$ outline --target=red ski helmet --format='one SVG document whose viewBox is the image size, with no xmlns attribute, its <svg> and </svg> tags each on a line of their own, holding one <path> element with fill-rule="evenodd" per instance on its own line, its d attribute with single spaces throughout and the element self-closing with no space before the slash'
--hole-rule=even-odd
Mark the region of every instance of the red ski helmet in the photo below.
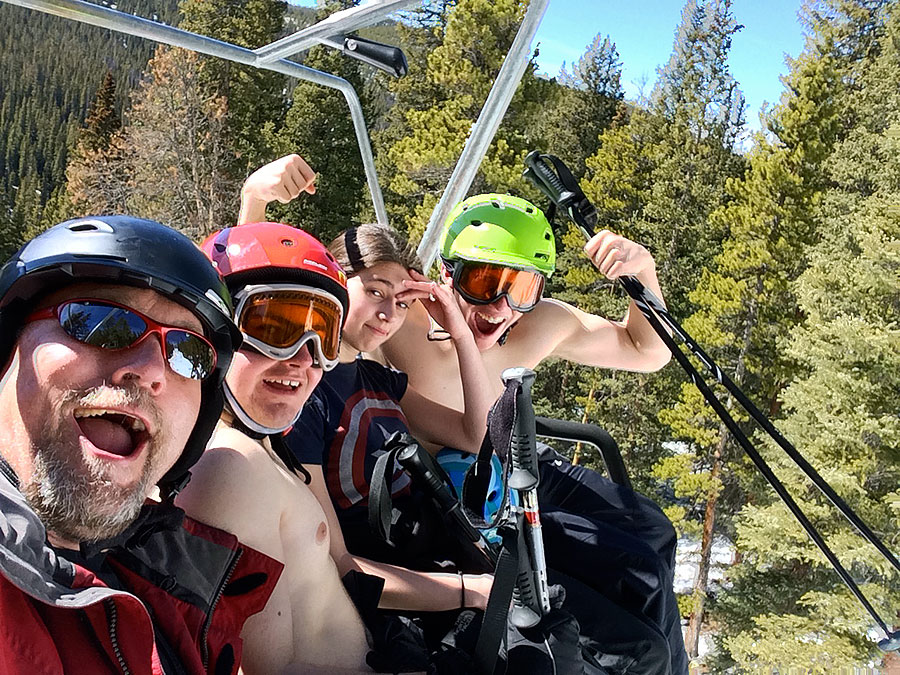
<svg viewBox="0 0 900 675">
<path fill-rule="evenodd" d="M 347 275 L 334 257 L 318 239 L 304 231 L 288 225 L 269 222 L 258 222 L 224 229 L 210 235 L 200 246 L 222 275 L 233 295 L 246 285 L 260 283 L 299 283 L 327 291 L 341 303 L 346 318 L 349 301 L 346 287 Z"/>
<path fill-rule="evenodd" d="M 262 222 L 242 225 L 211 234 L 200 246 L 222 275 L 235 300 L 235 320 L 243 335 L 245 345 L 272 359 L 281 360 L 292 359 L 302 348 L 310 348 L 315 364 L 327 371 L 338 364 L 341 334 L 349 303 L 345 273 L 334 257 L 322 243 L 306 232 L 284 224 Z M 247 429 L 255 433 L 269 435 L 283 432 L 295 422 L 296 418 L 283 428 L 268 427 L 255 420 L 243 408 L 226 381 L 223 389 L 230 409 Z"/>
</svg>

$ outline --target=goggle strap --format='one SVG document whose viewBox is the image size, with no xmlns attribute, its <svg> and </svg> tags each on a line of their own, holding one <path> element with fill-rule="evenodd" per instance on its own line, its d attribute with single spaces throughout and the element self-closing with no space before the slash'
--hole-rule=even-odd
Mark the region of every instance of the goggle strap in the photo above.
<svg viewBox="0 0 900 675">
<path fill-rule="evenodd" d="M 267 427 L 253 420 L 240 404 L 237 400 L 226 381 L 223 386 L 227 406 L 240 422 L 253 432 L 265 435 L 278 434 L 282 433 L 291 427 L 299 418 L 302 411 L 302 406 L 293 420 L 287 425 L 281 428 Z"/>
</svg>

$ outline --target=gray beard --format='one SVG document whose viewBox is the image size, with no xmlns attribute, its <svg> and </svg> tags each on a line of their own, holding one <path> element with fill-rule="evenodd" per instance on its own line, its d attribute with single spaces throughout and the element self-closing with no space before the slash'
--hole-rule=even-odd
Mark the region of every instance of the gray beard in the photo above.
<svg viewBox="0 0 900 675">
<path fill-rule="evenodd" d="M 30 505 L 51 533 L 69 542 L 96 541 L 114 536 L 125 530 L 137 516 L 151 488 L 159 460 L 158 446 L 164 439 L 152 439 L 140 478 L 131 485 L 120 486 L 108 478 L 103 461 L 93 457 L 84 457 L 79 448 L 63 441 L 62 424 L 76 407 L 111 407 L 121 405 L 136 405 L 154 416 L 154 426 L 160 434 L 163 430 L 156 407 L 148 393 L 137 387 L 113 387 L 105 386 L 70 391 L 63 400 L 57 403 L 39 437 L 33 441 L 33 467 L 31 481 L 21 489 Z"/>
</svg>

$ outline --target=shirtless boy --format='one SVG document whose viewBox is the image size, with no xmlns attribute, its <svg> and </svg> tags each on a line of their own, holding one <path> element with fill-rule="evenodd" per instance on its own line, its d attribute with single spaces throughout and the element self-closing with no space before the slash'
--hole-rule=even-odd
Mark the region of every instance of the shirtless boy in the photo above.
<svg viewBox="0 0 900 675">
<path fill-rule="evenodd" d="M 481 352 L 490 382 L 501 391 L 501 374 L 506 368 L 520 366 L 534 368 L 546 359 L 558 358 L 590 366 L 650 372 L 664 367 L 671 354 L 633 302 L 621 322 L 587 313 L 567 303 L 542 297 L 545 280 L 555 269 L 555 246 L 552 230 L 542 211 L 525 200 L 504 194 L 475 195 L 459 204 L 449 215 L 441 243 L 441 280 L 451 288 Z M 672 585 L 676 533 L 657 505 L 583 467 L 571 465 L 558 455 L 541 461 L 540 506 L 564 511 L 557 520 L 546 519 L 548 565 L 593 583 L 586 571 L 609 559 L 610 549 L 625 550 L 641 544 L 647 548 L 641 557 L 660 563 L 659 583 L 653 591 L 660 600 L 652 618 L 667 637 L 673 672 L 686 672 L 687 665 Z M 408 373 L 410 386 L 447 407 L 459 409 L 463 401 L 453 343 L 427 339 L 434 328 L 425 309 L 415 304 L 409 311 L 406 323 L 381 349 L 391 365 Z M 652 256 L 642 245 L 605 230 L 593 236 L 583 249 L 599 271 L 611 279 L 633 275 L 658 297 L 662 297 Z M 589 530 L 601 544 L 587 549 L 576 546 Z M 577 529 L 582 535 L 570 536 Z"/>
<path fill-rule="evenodd" d="M 366 657 L 369 647 L 363 622 L 343 586 L 329 552 L 331 534 L 322 508 L 281 448 L 280 434 L 292 425 L 325 368 L 336 361 L 342 318 L 346 314 L 347 296 L 344 273 L 324 247 L 314 237 L 285 225 L 262 223 L 215 232 L 201 247 L 218 268 L 235 298 L 236 320 L 244 336 L 244 346 L 236 355 L 224 382 L 227 406 L 209 446 L 195 469 L 191 485 L 179 495 L 177 503 L 194 517 L 236 534 L 255 548 L 286 564 L 284 571 L 266 608 L 246 624 L 243 634 L 245 645 L 243 668 L 246 673 L 324 673 L 367 672 Z"/>
<path fill-rule="evenodd" d="M 400 626 L 373 612 L 377 607 L 402 610 L 443 610 L 459 608 L 461 578 L 457 574 L 423 573 L 348 555 L 330 499 L 317 499 L 307 474 L 284 443 L 283 434 L 293 426 L 324 372 L 335 367 L 339 361 L 341 332 L 349 309 L 345 272 L 327 249 L 311 235 L 284 224 L 252 223 L 214 233 L 201 246 L 223 275 L 235 299 L 235 319 L 244 336 L 244 348 L 237 352 L 224 384 L 227 407 L 209 447 L 195 469 L 191 485 L 179 497 L 178 504 L 194 516 L 229 530 L 284 564 L 284 572 L 267 606 L 245 626 L 244 670 L 249 673 L 336 673 L 368 671 L 367 663 L 377 664 L 377 671 L 404 672 L 428 668 L 425 646 L 396 639 L 388 645 L 381 638 Z M 463 589 L 471 606 L 484 608 L 491 585 L 490 575 L 466 575 Z M 357 587 L 375 586 L 375 593 L 361 593 L 365 602 L 358 611 L 338 577 L 347 574 Z M 366 627 L 374 633 L 372 656 L 366 637 Z M 368 617 L 365 628 L 359 614 Z"/>
<path fill-rule="evenodd" d="M 650 372 L 662 368 L 671 357 L 665 346 L 633 303 L 620 322 L 587 313 L 567 303 L 542 297 L 545 280 L 555 269 L 555 240 L 550 226 L 540 209 L 520 198 L 497 194 L 475 196 L 459 204 L 450 215 L 442 241 L 442 280 L 452 291 L 482 355 L 490 384 L 501 394 L 500 374 L 508 367 L 523 366 L 533 368 L 547 358 L 561 358 L 586 365 Z M 540 506 L 554 509 L 559 520 L 545 519 L 549 565 L 578 578 L 590 570 L 586 584 L 603 577 L 601 566 L 610 566 L 610 588 L 615 595 L 623 559 L 635 560 L 657 580 L 650 589 L 641 586 L 648 577 L 635 567 L 632 582 L 635 597 L 656 599 L 633 611 L 650 616 L 670 654 L 672 672 L 686 672 L 687 664 L 672 585 L 676 536 L 671 524 L 656 504 L 582 466 L 573 466 L 556 455 L 541 461 Z M 422 303 L 411 304 L 404 325 L 380 348 L 392 366 L 407 373 L 410 385 L 424 396 L 446 407 L 463 410 L 463 395 L 457 355 L 452 341 L 428 339 L 436 328 Z M 264 218 L 266 203 L 277 200 L 283 203 L 313 189 L 315 174 L 301 157 L 291 154 L 261 168 L 246 181 L 242 193 L 242 218 Z M 633 275 L 658 297 L 662 297 L 652 256 L 643 246 L 605 230 L 586 243 L 585 251 L 596 267 L 610 279 Z M 593 532 L 576 546 L 571 529 Z M 603 542 L 600 546 L 586 544 L 587 540 Z"/>
</svg>

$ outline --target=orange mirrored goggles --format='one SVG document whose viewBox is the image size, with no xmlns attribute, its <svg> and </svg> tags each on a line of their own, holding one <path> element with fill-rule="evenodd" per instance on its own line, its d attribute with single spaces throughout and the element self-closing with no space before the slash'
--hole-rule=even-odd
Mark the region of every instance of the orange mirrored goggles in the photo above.
<svg viewBox="0 0 900 675">
<path fill-rule="evenodd" d="M 268 357 L 277 360 L 287 360 L 296 355 L 303 346 L 310 342 L 315 363 L 327 371 L 338 363 L 343 312 L 342 304 L 333 296 L 323 290 L 291 284 L 247 285 L 234 296 L 238 303 L 235 314 L 237 324 L 244 336 L 245 342 Z"/>
<path fill-rule="evenodd" d="M 466 261 L 445 261 L 443 261 L 452 272 L 454 287 L 465 300 L 473 304 L 487 305 L 505 296 L 511 309 L 522 312 L 527 312 L 533 309 L 542 297 L 545 281 L 544 276 L 536 271 L 518 269 L 486 263 Z"/>
</svg>

